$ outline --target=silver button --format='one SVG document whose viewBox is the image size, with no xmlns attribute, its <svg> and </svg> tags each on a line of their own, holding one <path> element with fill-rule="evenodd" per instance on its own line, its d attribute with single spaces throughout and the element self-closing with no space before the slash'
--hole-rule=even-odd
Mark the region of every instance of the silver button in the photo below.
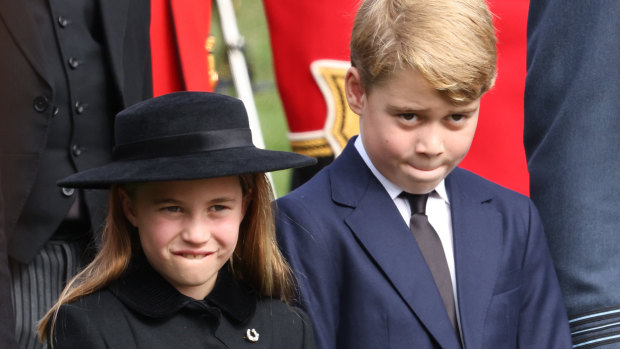
<svg viewBox="0 0 620 349">
<path fill-rule="evenodd" d="M 83 113 L 85 109 L 85 104 L 82 103 L 78 101 L 77 100 L 74 104 L 75 111 L 79 114 Z"/>
<path fill-rule="evenodd" d="M 58 22 L 61 27 L 64 28 L 71 23 L 71 20 L 63 16 L 59 16 L 58 18 Z"/>
<path fill-rule="evenodd" d="M 74 69 L 78 68 L 78 67 L 81 63 L 81 61 L 76 58 L 72 57 L 71 56 L 68 60 L 68 63 L 71 68 Z"/>
<path fill-rule="evenodd" d="M 82 151 L 83 149 L 76 144 L 72 146 L 72 152 L 75 157 L 79 157 L 82 153 Z"/>
</svg>

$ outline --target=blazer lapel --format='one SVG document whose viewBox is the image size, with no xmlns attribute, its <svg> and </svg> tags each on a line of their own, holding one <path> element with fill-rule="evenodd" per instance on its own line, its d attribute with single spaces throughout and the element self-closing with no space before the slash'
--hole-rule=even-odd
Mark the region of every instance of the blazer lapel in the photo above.
<svg viewBox="0 0 620 349">
<path fill-rule="evenodd" d="M 502 237 L 501 215 L 494 206 L 488 204 L 492 199 L 492 194 L 482 188 L 476 187 L 465 178 L 463 170 L 457 168 L 445 179 L 451 206 L 455 256 L 456 275 L 460 316 L 460 324 L 465 347 L 474 348 L 481 347 L 483 328 L 486 312 L 493 293 L 493 289 L 498 273 L 498 263 L 501 251 Z"/>
<path fill-rule="evenodd" d="M 353 146 L 351 141 L 339 158 L 337 166 L 331 167 L 339 174 L 338 178 L 332 177 L 333 199 L 340 204 L 351 206 L 355 209 L 345 221 L 360 243 L 381 270 L 409 307 L 439 344 L 444 348 L 459 348 L 459 343 L 452 326 L 446 313 L 436 311 L 445 308 L 431 274 L 411 233 L 385 189 L 369 170 Z"/>
<path fill-rule="evenodd" d="M 47 81 L 49 77 L 47 71 L 45 64 L 46 61 L 40 37 L 37 33 L 39 26 L 35 22 L 31 13 L 27 11 L 27 6 L 21 1 L 0 1 L 0 15 L 7 26 L 9 31 L 14 38 L 15 42 L 20 46 L 24 54 L 36 72 Z"/>
<path fill-rule="evenodd" d="M 107 46 L 107 52 L 110 62 L 110 66 L 118 91 L 124 91 L 124 70 L 123 57 L 125 33 L 127 20 L 129 1 L 121 0 L 105 0 L 99 2 L 102 19 L 102 24 Z M 128 104 L 123 99 L 123 107 Z M 150 16 L 147 12 L 144 16 Z M 122 92 L 120 96 L 125 96 Z"/>
</svg>

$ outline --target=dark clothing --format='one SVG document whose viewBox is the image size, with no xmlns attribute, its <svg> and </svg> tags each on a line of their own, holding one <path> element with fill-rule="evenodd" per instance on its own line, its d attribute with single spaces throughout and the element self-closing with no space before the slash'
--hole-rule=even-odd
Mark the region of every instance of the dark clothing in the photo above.
<svg viewBox="0 0 620 349">
<path fill-rule="evenodd" d="M 3 215 L 4 213 L 4 204 L 2 196 L 0 191 L 0 325 L 0 348 L 11 349 L 18 347 L 14 337 L 15 328 L 15 324 L 11 301 L 11 281 L 9 270 L 6 237 L 4 229 Z M 0 183 L 1 181 L 1 173 L 0 175 Z"/>
<path fill-rule="evenodd" d="M 23 264 L 11 259 L 9 265 L 12 276 L 13 304 L 13 312 L 17 320 L 15 335 L 20 348 L 40 348 L 44 347 L 35 334 L 38 322 L 56 302 L 65 285 L 81 268 L 84 264 L 79 257 L 84 250 L 83 241 L 70 241 L 50 240 L 29 264 Z"/>
<path fill-rule="evenodd" d="M 74 201 L 76 193 L 56 186 L 55 181 L 75 171 L 99 165 L 109 161 L 112 142 L 112 121 L 116 111 L 152 96 L 149 33 L 150 4 L 148 0 L 105 0 L 92 2 L 85 12 L 88 18 L 78 20 L 67 16 L 62 9 L 63 2 L 33 1 L 0 1 L 0 50 L 2 57 L 0 68 L 0 162 L 3 180 L 1 189 L 5 200 L 5 222 L 10 257 L 27 264 L 53 235 Z M 94 194 L 86 190 L 85 198 L 88 204 L 88 214 L 97 228 L 105 215 L 106 193 Z M 102 103 L 109 107 L 107 114 L 99 111 Z M 88 46 L 78 44 L 84 38 L 89 40 Z M 85 26 L 84 30 L 77 33 L 78 26 Z M 89 86 L 95 82 L 99 87 Z"/>
<path fill-rule="evenodd" d="M 365 163 L 353 145 L 354 137 L 339 157 L 300 188 L 277 200 L 277 229 L 279 242 L 299 281 L 302 305 L 313 321 L 317 343 L 322 349 L 429 348 L 461 348 L 432 275 L 409 228 L 385 189 Z M 571 348 L 567 319 L 559 288 L 537 211 L 528 198 L 494 184 L 457 167 L 444 179 L 450 203 L 459 316 L 464 348 Z"/>
<path fill-rule="evenodd" d="M 571 323 L 574 344 L 584 348 L 597 345 L 606 348 L 620 348 L 620 192 L 620 44 L 618 38 L 620 31 L 620 1 L 599 1 L 530 0 L 528 23 L 527 70 L 525 95 L 524 142 L 530 175 L 531 198 L 539 208 Z"/>
<path fill-rule="evenodd" d="M 226 265 L 220 270 L 214 289 L 204 300 L 196 300 L 180 293 L 149 265 L 141 254 L 126 273 L 107 287 L 68 305 L 63 305 L 58 314 L 55 331 L 55 348 L 268 348 L 315 348 L 311 325 L 305 313 L 278 300 L 257 296 L 237 282 Z M 247 340 L 247 331 L 253 329 L 259 334 L 258 342 Z"/>
<path fill-rule="evenodd" d="M 107 195 L 106 191 L 78 190 L 57 187 L 56 181 L 78 171 L 102 165 L 110 160 L 113 143 L 112 133 L 114 113 L 152 95 L 149 40 L 150 0 L 29 0 L 25 1 L 0 1 L 0 171 L 4 180 L 0 188 L 6 205 L 4 226 L 12 268 L 17 337 L 22 348 L 34 348 L 36 322 L 53 303 L 52 295 L 59 293 L 66 279 L 63 274 L 49 272 L 51 266 L 38 263 L 46 260 L 44 249 L 52 248 L 50 240 L 72 243 L 76 241 L 92 239 L 93 232 L 97 233 L 106 213 Z M 73 270 L 73 265 L 64 265 L 59 259 L 58 270 Z M 47 277 L 31 273 L 35 270 L 46 272 L 53 282 Z M 81 258 L 82 250 L 78 256 L 68 256 L 70 260 Z"/>
</svg>

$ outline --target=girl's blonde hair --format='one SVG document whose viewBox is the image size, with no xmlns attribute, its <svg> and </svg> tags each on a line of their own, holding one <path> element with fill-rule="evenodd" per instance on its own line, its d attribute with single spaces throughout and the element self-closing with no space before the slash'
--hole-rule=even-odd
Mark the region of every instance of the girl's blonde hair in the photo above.
<svg viewBox="0 0 620 349">
<path fill-rule="evenodd" d="M 429 83 L 451 102 L 457 104 L 470 102 L 478 98 L 492 87 L 496 74 L 496 38 L 491 14 L 484 0 L 364 0 L 356 15 L 353 27 L 350 44 L 352 65 L 358 69 L 363 87 L 368 91 L 390 79 L 397 70 L 415 69 L 420 72 Z"/>
<path fill-rule="evenodd" d="M 289 303 L 293 296 L 293 285 L 291 269 L 284 259 L 277 246 L 271 202 L 274 199 L 270 184 L 264 173 L 255 174 L 244 174 L 239 176 L 244 198 L 249 199 L 247 211 L 240 225 L 238 242 L 230 261 L 233 272 L 237 278 L 252 287 L 261 295 L 278 298 Z M 125 217 L 122 206 L 122 189 L 132 198 L 139 184 L 130 184 L 126 185 L 114 185 L 110 188 L 109 209 L 102 237 L 101 249 L 92 262 L 88 265 L 67 284 L 55 305 L 47 312 L 38 325 L 38 336 L 41 341 L 49 340 L 53 347 L 53 333 L 59 308 L 64 304 L 72 303 L 82 297 L 100 290 L 119 277 L 127 268 L 132 257 L 132 253 L 141 249 L 139 238 L 136 230 Z"/>
</svg>

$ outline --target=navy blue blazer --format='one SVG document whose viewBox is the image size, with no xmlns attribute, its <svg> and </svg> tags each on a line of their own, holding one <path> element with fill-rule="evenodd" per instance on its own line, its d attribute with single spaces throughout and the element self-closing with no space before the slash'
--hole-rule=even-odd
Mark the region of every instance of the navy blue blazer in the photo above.
<svg viewBox="0 0 620 349">
<path fill-rule="evenodd" d="M 353 139 L 336 160 L 303 186 L 277 201 L 277 227 L 279 243 L 295 272 L 299 284 L 301 304 L 313 321 L 318 348 L 459 348 L 459 341 L 451 325 L 433 278 L 409 229 L 387 192 L 365 164 L 352 144 Z M 460 324 L 464 348 L 571 348 L 566 313 L 538 213 L 528 198 L 499 186 L 465 170 L 456 168 L 445 180 L 451 206 Z"/>
</svg>

